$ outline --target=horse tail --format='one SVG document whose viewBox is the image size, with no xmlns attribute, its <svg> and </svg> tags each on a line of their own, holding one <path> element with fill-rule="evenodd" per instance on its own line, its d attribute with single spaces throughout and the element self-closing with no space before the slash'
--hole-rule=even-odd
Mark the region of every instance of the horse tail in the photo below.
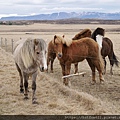
<svg viewBox="0 0 120 120">
<path fill-rule="evenodd" d="M 113 61 L 112 59 L 113 63 L 113 66 L 115 64 L 118 68 L 119 66 L 119 62 L 113 50 Z"/>
</svg>

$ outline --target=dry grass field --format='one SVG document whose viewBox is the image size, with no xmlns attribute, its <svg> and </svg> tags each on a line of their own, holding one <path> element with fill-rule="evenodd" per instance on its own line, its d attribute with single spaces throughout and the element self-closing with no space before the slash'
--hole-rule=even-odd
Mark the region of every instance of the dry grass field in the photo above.
<svg viewBox="0 0 120 120">
<path fill-rule="evenodd" d="M 80 76 L 77 76 L 70 78 L 71 84 L 70 88 L 64 86 L 62 82 L 62 77 L 61 68 L 57 59 L 55 59 L 54 66 L 54 73 L 43 73 L 39 72 L 37 79 L 37 86 L 36 95 L 38 103 L 33 105 L 31 99 L 32 95 L 31 84 L 31 80 L 29 80 L 29 100 L 23 100 L 24 95 L 19 93 L 19 78 L 18 73 L 16 69 L 11 51 L 11 38 L 15 42 L 21 38 L 26 38 L 30 37 L 35 38 L 43 38 L 47 43 L 53 38 L 55 34 L 63 34 L 67 37 L 71 38 L 77 33 L 83 29 L 90 28 L 92 31 L 98 27 L 101 27 L 107 30 L 105 36 L 109 37 L 112 41 L 114 46 L 114 51 L 120 61 L 120 30 L 119 32 L 120 25 L 116 25 L 90 24 L 40 24 L 38 23 L 30 25 L 23 25 L 19 26 L 15 25 L 0 25 L 0 38 L 7 39 L 9 47 L 7 48 L 7 52 L 3 49 L 4 47 L 0 48 L 0 115 L 82 115 L 101 115 L 116 114 L 116 115 L 120 114 L 120 69 L 115 66 L 113 68 L 114 75 L 112 77 L 109 73 L 110 67 L 108 59 L 107 60 L 107 72 L 104 76 L 105 80 L 105 84 L 99 84 L 98 74 L 96 71 L 96 78 L 97 82 L 94 86 L 90 84 L 91 78 L 91 71 L 86 61 L 80 62 L 79 65 L 79 72 L 86 72 L 86 75 L 84 77 Z M 73 65 L 72 64 L 71 74 L 74 70 Z M 118 31 L 113 31 L 118 29 Z"/>
</svg>

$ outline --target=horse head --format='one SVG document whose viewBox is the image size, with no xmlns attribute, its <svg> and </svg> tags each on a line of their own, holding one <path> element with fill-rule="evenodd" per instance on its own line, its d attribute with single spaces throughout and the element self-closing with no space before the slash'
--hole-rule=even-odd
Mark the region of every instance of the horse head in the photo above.
<svg viewBox="0 0 120 120">
<path fill-rule="evenodd" d="M 44 40 L 40 39 L 34 39 L 34 49 L 35 57 L 36 61 L 40 68 L 40 71 L 43 72 L 45 70 L 47 70 L 47 64 L 46 60 L 47 62 L 46 57 L 46 48 L 47 46 Z"/>
<path fill-rule="evenodd" d="M 65 42 L 63 38 L 64 37 L 62 37 L 55 35 L 53 41 L 54 47 L 56 54 L 57 57 L 60 58 L 62 57 L 62 49 L 64 43 L 65 45 Z"/>
<path fill-rule="evenodd" d="M 104 38 L 105 33 L 105 29 L 98 27 L 98 29 L 97 27 L 93 33 L 92 32 L 91 38 L 93 38 L 96 42 L 96 36 L 99 35 L 103 36 Z"/>
</svg>

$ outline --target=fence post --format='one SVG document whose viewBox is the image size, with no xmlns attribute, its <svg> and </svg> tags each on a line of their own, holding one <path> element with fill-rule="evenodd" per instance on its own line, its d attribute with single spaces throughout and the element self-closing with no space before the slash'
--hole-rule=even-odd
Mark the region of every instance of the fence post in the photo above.
<svg viewBox="0 0 120 120">
<path fill-rule="evenodd" d="M 12 55 L 13 53 L 13 48 L 14 40 L 12 38 L 11 43 L 12 41 Z"/>
<path fill-rule="evenodd" d="M 1 49 L 2 47 L 2 42 L 3 38 L 1 36 Z"/>
<path fill-rule="evenodd" d="M 5 37 L 5 49 L 7 52 L 7 39 Z"/>
</svg>

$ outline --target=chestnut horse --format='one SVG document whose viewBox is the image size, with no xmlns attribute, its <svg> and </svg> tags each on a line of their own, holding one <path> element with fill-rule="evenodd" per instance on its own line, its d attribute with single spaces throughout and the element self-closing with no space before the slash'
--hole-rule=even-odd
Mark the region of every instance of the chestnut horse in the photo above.
<svg viewBox="0 0 120 120">
<path fill-rule="evenodd" d="M 112 68 L 114 64 L 117 66 L 118 66 L 118 62 L 119 63 L 117 59 L 115 54 L 114 53 L 113 49 L 113 45 L 112 41 L 108 38 L 107 37 L 103 37 L 102 46 L 101 50 L 101 54 L 103 57 L 105 66 L 104 67 L 104 75 L 106 72 L 106 62 L 105 57 L 109 56 L 108 57 L 110 62 L 111 67 L 110 70 L 111 76 L 113 73 Z M 93 32 L 92 37 L 96 42 L 96 36 L 99 35 L 104 36 L 105 31 L 103 30 L 105 29 L 99 28 L 98 28 Z M 76 40 L 81 39 L 82 33 L 81 35 L 81 31 L 80 33 L 76 34 L 73 39 L 74 40 Z M 90 29 L 86 29 L 87 30 L 86 33 L 87 31 L 86 35 L 85 33 L 86 37 L 91 37 L 91 30 Z"/>
<path fill-rule="evenodd" d="M 62 68 L 62 72 L 63 76 L 68 75 L 70 74 L 71 64 L 73 63 L 77 63 L 83 61 L 85 59 L 86 59 L 92 71 L 92 82 L 94 83 L 96 82 L 95 77 L 95 69 L 96 67 L 99 73 L 99 76 L 100 82 L 104 81 L 104 79 L 102 75 L 103 67 L 103 60 L 101 54 L 99 50 L 99 46 L 98 45 L 95 41 L 88 37 L 80 39 L 81 40 L 74 40 L 74 41 L 71 39 L 68 40 L 62 37 L 55 35 L 54 38 L 53 42 L 54 46 L 54 51 L 55 49 L 56 55 L 57 57 L 60 62 L 61 68 Z M 69 81 L 68 78 L 64 78 L 63 84 L 64 83 L 65 85 L 69 85 Z"/>
<path fill-rule="evenodd" d="M 48 49 L 47 60 L 47 65 L 48 67 L 50 63 L 50 69 L 53 74 L 53 63 L 56 57 L 56 54 L 54 50 L 54 46 L 52 42 L 52 40 L 51 40 L 48 45 Z M 89 29 L 85 29 L 83 30 L 77 34 L 76 34 L 74 38 L 71 39 L 74 40 L 86 37 L 91 37 L 91 30 Z M 78 63 L 76 63 L 74 64 L 75 68 L 75 72 L 73 73 L 77 73 L 78 71 Z M 64 37 L 64 36 L 63 35 L 63 37 Z"/>
<path fill-rule="evenodd" d="M 89 29 L 85 29 L 83 30 L 77 34 L 72 38 L 72 40 L 76 40 L 87 37 L 91 37 L 91 30 Z M 78 63 L 76 63 L 74 64 L 75 68 L 75 73 L 79 72 L 78 71 Z"/>
<path fill-rule="evenodd" d="M 56 54 L 54 50 L 54 46 L 52 42 L 52 40 L 51 40 L 48 45 L 48 49 L 47 53 L 48 51 L 47 56 L 47 67 L 48 67 L 50 63 L 50 68 L 52 74 L 53 72 L 53 63 L 56 57 Z M 48 69 L 47 70 L 48 72 Z"/>
<path fill-rule="evenodd" d="M 118 66 L 119 61 L 118 61 L 116 56 L 113 50 L 113 44 L 111 40 L 109 38 L 105 37 L 104 38 L 105 30 L 103 28 L 99 28 L 99 27 L 93 32 L 91 37 L 96 41 L 97 37 L 98 37 L 100 36 L 98 35 L 103 36 L 102 41 L 102 45 L 101 54 L 103 57 L 105 66 L 104 69 L 104 75 L 106 72 L 106 67 L 107 61 L 106 63 L 105 57 L 108 56 L 110 63 L 111 68 L 110 69 L 110 74 L 113 75 L 113 73 L 112 68 L 114 64 L 117 66 Z"/>
</svg>

